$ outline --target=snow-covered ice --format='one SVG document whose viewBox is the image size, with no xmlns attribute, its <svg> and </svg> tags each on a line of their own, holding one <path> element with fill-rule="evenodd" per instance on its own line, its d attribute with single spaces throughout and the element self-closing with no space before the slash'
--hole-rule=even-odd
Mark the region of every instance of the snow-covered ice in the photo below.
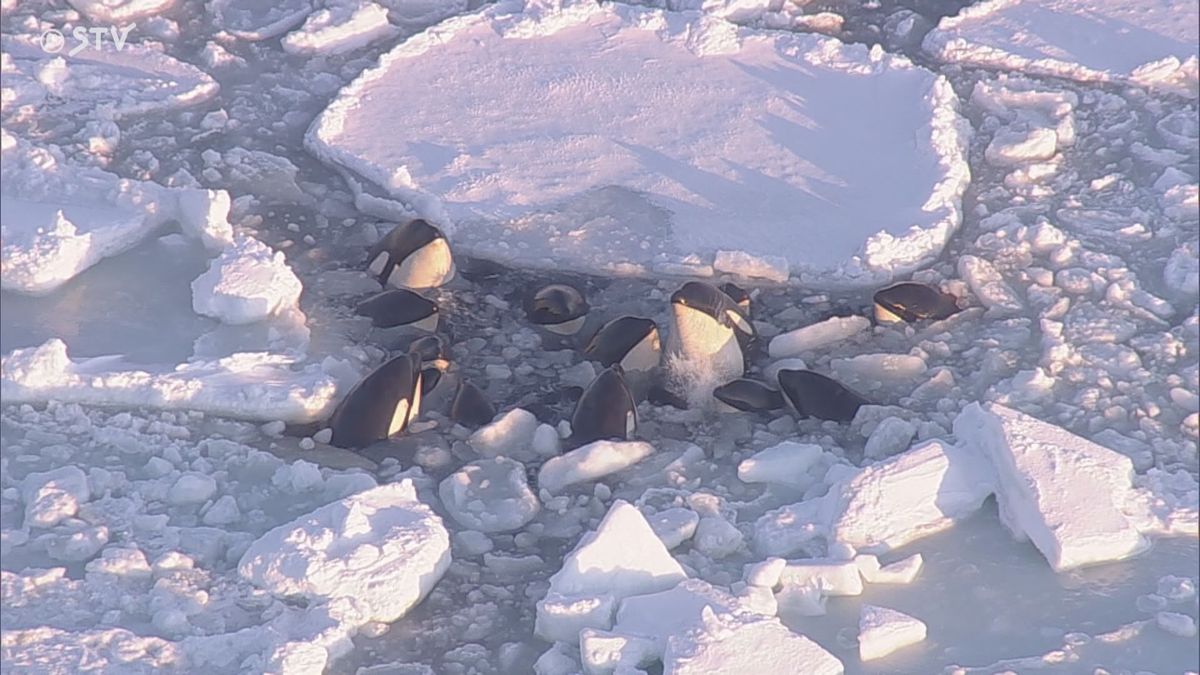
<svg viewBox="0 0 1200 675">
<path fill-rule="evenodd" d="M 785 333 L 773 337 L 768 348 L 772 359 L 783 359 L 843 341 L 870 327 L 870 322 L 866 317 L 858 316 L 835 317 Z"/>
<path fill-rule="evenodd" d="M 739 673 L 760 673 L 764 675 L 783 675 L 797 671 L 817 675 L 841 675 L 844 671 L 843 665 L 836 657 L 808 638 L 790 630 L 774 618 L 746 620 L 715 615 L 710 609 L 703 610 L 704 630 L 671 639 L 664 660 L 664 675 L 733 675 Z"/>
<path fill-rule="evenodd" d="M 252 41 L 267 40 L 280 35 L 304 21 L 315 10 L 310 0 L 285 0 L 281 2 L 261 3 L 250 0 L 207 0 L 207 9 L 213 16 L 218 26 L 241 39 Z"/>
<path fill-rule="evenodd" d="M 54 54 L 44 50 L 39 38 L 5 34 L 0 39 L 0 50 L 5 55 L 0 64 L 3 81 L 0 90 L 5 114 L 14 113 L 24 108 L 35 109 L 50 117 L 78 115 L 85 118 L 116 119 L 138 115 L 160 113 L 205 102 L 215 96 L 219 88 L 212 77 L 194 66 L 132 40 L 118 49 L 113 40 L 106 41 L 102 49 L 88 48 L 71 55 L 78 43 L 72 41 L 69 48 Z"/>
<path fill-rule="evenodd" d="M 56 338 L 36 347 L 17 349 L 0 359 L 0 388 L 6 403 L 57 401 L 104 406 L 143 406 L 182 410 L 197 410 L 236 418 L 265 421 L 308 422 L 322 419 L 332 411 L 338 389 L 338 378 L 328 373 L 320 363 L 297 364 L 295 358 L 266 352 L 242 353 L 211 361 L 195 361 L 159 370 L 123 368 L 107 357 L 71 359 L 64 342 Z"/>
<path fill-rule="evenodd" d="M 831 487 L 828 497 L 831 514 L 830 537 L 864 551 L 886 552 L 953 525 L 954 521 L 973 513 L 994 490 L 994 478 L 987 462 L 966 450 L 937 441 L 930 441 L 889 459 L 866 467 L 847 481 Z"/>
<path fill-rule="evenodd" d="M 448 513 L 463 526 L 484 532 L 499 532 L 519 529 L 537 515 L 541 504 L 528 485 L 525 468 L 521 463 L 511 459 L 500 457 L 476 461 L 466 465 L 442 481 L 439 488 L 439 495 Z"/>
<path fill-rule="evenodd" d="M 490 423 L 481 427 L 471 435 L 467 442 L 484 457 L 508 456 L 523 460 L 535 455 L 533 448 L 535 434 L 539 426 L 536 416 L 524 409 L 516 408 L 500 414 Z"/>
<path fill-rule="evenodd" d="M 656 534 L 668 549 L 673 549 L 694 536 L 701 518 L 694 510 L 687 508 L 677 507 L 663 510 L 646 517 L 649 523 Z"/>
<path fill-rule="evenodd" d="M 388 12 L 385 7 L 369 0 L 334 0 L 308 16 L 303 25 L 283 38 L 282 45 L 285 51 L 296 54 L 340 54 L 358 49 L 372 42 L 393 36 L 398 30 L 388 22 Z"/>
<path fill-rule="evenodd" d="M 682 567 L 670 554 L 637 508 L 622 500 L 616 500 L 595 531 L 584 536 L 572 552 L 566 556 L 561 569 L 550 578 L 550 588 L 544 600 L 538 602 L 536 633 L 546 639 L 574 642 L 584 627 L 610 630 L 617 602 L 627 597 L 670 589 L 687 576 Z"/>
<path fill-rule="evenodd" d="M 862 594 L 864 587 L 859 565 L 852 560 L 805 559 L 786 564 L 780 572 L 779 583 L 785 590 L 791 587 L 806 587 L 813 586 L 826 596 L 857 596 Z"/>
<path fill-rule="evenodd" d="M 175 5 L 176 0 L 69 0 L 70 5 L 94 21 L 109 24 L 123 24 L 133 20 L 152 17 Z"/>
<path fill-rule="evenodd" d="M 0 154 L 3 158 L 0 210 L 0 225 L 3 229 L 3 246 L 0 252 L 3 289 L 40 295 L 54 290 L 104 258 L 126 251 L 169 222 L 178 222 L 186 234 L 193 234 L 211 248 L 219 248 L 231 241 L 231 229 L 225 218 L 230 205 L 227 193 L 186 188 L 166 188 L 153 183 L 123 179 L 107 171 L 74 165 L 54 146 L 40 147 L 0 130 Z"/>
<path fill-rule="evenodd" d="M 927 628 L 924 622 L 902 612 L 889 608 L 864 604 L 861 609 L 859 624 L 859 654 L 862 661 L 869 661 L 883 658 L 900 649 L 921 642 L 926 638 Z"/>
<path fill-rule="evenodd" d="M 669 13 L 612 3 L 554 7 L 507 1 L 436 26 L 404 42 L 344 90 L 311 127 L 306 141 L 316 155 L 344 169 L 373 204 L 383 196 L 435 222 L 459 224 L 453 241 L 463 250 L 523 265 L 568 267 L 596 272 L 645 274 L 657 263 L 712 259 L 718 250 L 745 252 L 778 269 L 778 256 L 813 284 L 863 286 L 914 269 L 936 255 L 956 227 L 967 176 L 963 151 L 967 136 L 946 81 L 895 56 L 822 38 L 741 28 L 712 17 Z M 376 131 L 398 118 L 405 119 L 404 133 L 380 137 Z M 464 116 L 430 115 L 451 105 L 471 112 Z M 723 148 L 720 161 L 709 152 L 715 144 Z"/>
<path fill-rule="evenodd" d="M 798 443 L 793 441 L 787 441 L 765 449 L 740 463 L 737 468 L 738 479 L 748 483 L 775 483 L 800 487 L 804 487 L 809 477 L 809 471 L 825 453 L 820 445 Z"/>
<path fill-rule="evenodd" d="M 955 435 L 975 451 L 988 458 L 997 475 L 997 497 L 1003 520 L 1016 536 L 1028 537 L 1056 571 L 1125 558 L 1142 552 L 1148 544 L 1123 510 L 1132 490 L 1133 466 L 1127 457 L 1045 422 L 998 404 L 983 407 L 971 403 L 954 422 Z"/>
<path fill-rule="evenodd" d="M 451 560 L 449 536 L 440 518 L 419 500 L 411 480 L 377 487 L 320 508 L 305 516 L 267 532 L 247 549 L 238 566 L 242 577 L 280 596 L 301 595 L 312 601 L 330 601 L 341 598 L 353 599 L 367 620 L 392 623 L 424 598 L 449 567 Z"/>
<path fill-rule="evenodd" d="M 553 493 L 558 492 L 567 487 L 582 482 L 595 480 L 629 467 L 654 454 L 654 447 L 648 443 L 640 441 L 610 441 L 600 440 L 551 458 L 544 463 L 538 473 L 538 487 Z"/>
<path fill-rule="evenodd" d="M 1195 3 L 1187 0 L 1139 0 L 1131 2 L 1112 0 L 1091 0 L 1082 4 L 1065 0 L 990 0 L 965 8 L 956 16 L 943 18 L 925 40 L 925 49 L 944 61 L 1088 81 L 1130 81 L 1196 96 L 1200 14 Z"/>
<path fill-rule="evenodd" d="M 868 577 L 864 572 L 864 579 L 870 583 L 877 584 L 907 584 L 912 582 L 918 575 L 924 563 L 923 555 L 917 553 L 889 564 L 880 566 L 877 570 L 873 570 Z"/>
<path fill-rule="evenodd" d="M 193 307 L 196 312 L 233 325 L 251 323 L 298 309 L 298 302 L 303 286 L 287 263 L 282 252 L 273 250 L 258 240 L 246 237 L 237 239 L 216 258 L 211 263 L 207 271 L 192 282 Z"/>
</svg>

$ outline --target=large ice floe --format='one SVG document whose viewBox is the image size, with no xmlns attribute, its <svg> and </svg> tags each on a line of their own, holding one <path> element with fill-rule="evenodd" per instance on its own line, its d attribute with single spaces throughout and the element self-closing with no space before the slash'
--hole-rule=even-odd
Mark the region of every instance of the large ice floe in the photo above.
<svg viewBox="0 0 1200 675">
<path fill-rule="evenodd" d="M 338 167 L 356 190 L 359 208 L 381 214 L 416 213 L 446 226 L 462 251 L 526 266 L 559 266 L 615 274 L 712 274 L 716 260 L 759 261 L 765 277 L 778 279 L 780 265 L 820 286 L 864 286 L 911 270 L 935 257 L 960 222 L 961 196 L 967 183 L 966 130 L 948 81 L 900 57 L 820 37 L 742 28 L 711 15 L 586 2 L 547 5 L 508 1 L 444 22 L 403 42 L 345 89 L 309 128 L 307 146 L 322 159 Z M 399 133 L 379 134 L 399 119 L 405 120 Z"/>
<path fill-rule="evenodd" d="M 1088 81 L 1137 83 L 1194 97 L 1200 92 L 1197 82 L 1200 33 L 1200 11 L 1192 0 L 1139 0 L 1132 2 L 1113 0 L 1088 0 L 1085 4 L 1068 0 L 988 0 L 963 10 L 956 16 L 944 18 L 925 38 L 924 49 L 941 60 Z"/>
</svg>

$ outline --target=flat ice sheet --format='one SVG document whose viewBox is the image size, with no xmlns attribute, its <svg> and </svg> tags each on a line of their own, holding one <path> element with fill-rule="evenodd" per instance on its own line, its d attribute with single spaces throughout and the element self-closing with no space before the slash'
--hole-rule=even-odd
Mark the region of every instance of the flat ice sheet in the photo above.
<svg viewBox="0 0 1200 675">
<path fill-rule="evenodd" d="M 380 193 L 438 222 L 457 225 L 454 243 L 475 254 L 529 266 L 568 266 L 598 272 L 645 274 L 657 264 L 710 261 L 719 249 L 786 257 L 793 272 L 807 272 L 830 285 L 863 285 L 913 268 L 937 254 L 959 221 L 960 197 L 968 179 L 963 149 L 966 137 L 947 82 L 902 58 L 818 37 L 739 28 L 720 19 L 611 4 L 522 11 L 522 2 L 507 2 L 440 24 L 404 42 L 343 91 L 309 129 L 307 144 L 320 158 L 341 166 L 375 204 Z"/>
<path fill-rule="evenodd" d="M 1196 95 L 1197 54 L 1200 37 L 1200 8 L 1194 0 L 989 0 L 945 19 L 926 37 L 925 50 L 945 61 L 961 62 L 1088 81 L 1131 80 L 1143 83 L 1164 85 Z"/>
</svg>

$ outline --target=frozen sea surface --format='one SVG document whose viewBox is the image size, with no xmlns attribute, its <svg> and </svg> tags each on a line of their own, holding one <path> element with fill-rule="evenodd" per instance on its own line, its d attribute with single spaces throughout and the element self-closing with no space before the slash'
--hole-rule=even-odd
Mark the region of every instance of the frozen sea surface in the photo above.
<svg viewBox="0 0 1200 675">
<path fill-rule="evenodd" d="M 646 25 L 611 18 L 643 14 L 619 7 L 544 10 L 530 26 L 557 16 L 571 46 L 536 32 L 526 39 L 531 64 L 571 64 L 583 92 L 605 93 L 608 110 L 581 109 L 578 118 L 606 124 L 653 99 L 617 95 L 665 60 L 720 60 L 724 80 L 759 102 L 788 91 L 777 117 L 835 125 L 879 118 L 879 136 L 822 148 L 863 176 L 920 152 L 898 147 L 900 121 L 861 105 L 852 114 L 800 88 L 840 59 L 864 68 L 903 110 L 919 111 L 937 74 L 971 132 L 961 226 L 913 276 L 958 296 L 965 311 L 945 321 L 909 326 L 870 323 L 872 287 L 821 291 L 804 276 L 777 283 L 790 239 L 743 257 L 721 240 L 683 242 L 728 251 L 719 257 L 659 255 L 664 210 L 627 185 L 602 187 L 564 206 L 533 204 L 526 215 L 453 217 L 456 250 L 489 253 L 490 235 L 526 221 L 536 234 L 496 258 L 518 262 L 481 281 L 462 277 L 428 294 L 440 304 L 451 366 L 410 432 L 355 453 L 331 447 L 321 418 L 348 384 L 411 337 L 376 333 L 352 308 L 379 287 L 361 271 L 364 249 L 392 227 L 397 197 L 304 151 L 305 136 L 333 105 L 361 104 L 379 129 L 360 138 L 364 152 L 410 145 L 410 129 L 468 131 L 455 115 L 432 121 L 421 114 L 458 109 L 465 88 L 504 64 L 515 95 L 493 111 L 512 127 L 541 119 L 511 99 L 539 91 L 510 35 L 477 34 L 492 61 L 454 41 L 476 18 L 432 29 L 457 56 L 451 68 L 406 55 L 415 32 L 481 3 L 396 0 L 342 4 L 106 3 L 137 22 L 131 52 L 54 61 L 32 42 L 45 29 L 75 26 L 75 10 L 4 1 L 1 120 L 9 137 L 60 153 L 62 164 L 164 187 L 227 192 L 229 239 L 254 236 L 243 279 L 280 271 L 274 251 L 304 285 L 294 312 L 238 326 L 196 314 L 192 284 L 226 248 L 167 223 L 35 298 L 4 290 L 0 334 L 5 402 L 0 412 L 0 662 L 6 672 L 242 672 L 571 673 L 625 656 L 658 673 L 657 658 L 718 655 L 731 669 L 759 655 L 722 653 L 722 639 L 839 660 L 847 672 L 1183 672 L 1197 669 L 1197 449 L 1200 432 L 1200 117 L 1187 69 L 1140 70 L 1143 79 L 1086 56 L 1157 58 L 1174 43 L 1141 38 L 1195 29 L 1093 2 L 1084 13 L 1050 3 L 984 3 L 958 25 L 971 40 L 1020 25 L 1030 8 L 1054 12 L 1065 29 L 1036 36 L 1064 70 L 1038 70 L 1010 58 L 935 63 L 920 46 L 929 30 L 960 7 L 888 0 L 873 6 L 711 1 L 647 3 L 702 11 Z M 852 383 L 872 401 L 851 423 L 640 404 L 637 441 L 614 457 L 578 453 L 547 463 L 562 445 L 556 433 L 594 370 L 571 341 L 536 331 L 520 311 L 528 292 L 550 281 L 577 283 L 592 305 L 591 325 L 624 313 L 649 317 L 669 331 L 668 299 L 684 275 L 748 276 L 757 331 L 779 345 L 750 358 L 750 377 L 766 380 L 796 362 Z M 1063 490 L 1059 500 L 1008 487 L 997 502 L 994 481 L 936 480 L 944 466 L 911 455 L 931 441 L 958 445 L 953 422 L 974 401 L 1004 405 L 1104 447 L 1105 475 L 1133 497 L 1105 512 L 1151 544 L 1134 558 L 1055 573 L 1045 552 L 1012 534 L 1092 500 L 1085 456 L 1058 455 L 1060 475 L 1024 456 L 1017 470 Z M 825 532 L 827 496 L 868 466 L 909 468 L 923 519 L 948 528 L 872 556 Z M 586 541 L 588 558 L 609 563 L 625 594 L 647 570 L 671 569 L 672 624 L 698 627 L 694 636 L 645 635 L 619 608 L 648 602 L 578 585 L 564 562 Z M 863 605 L 903 612 L 928 626 L 925 640 L 863 665 L 857 641 Z M 708 140 L 732 129 L 777 151 L 805 134 L 774 135 L 757 108 L 743 127 L 719 105 L 696 116 L 652 115 L 655 130 L 678 126 Z M 542 262 L 554 228 L 589 244 L 594 239 L 643 266 L 594 274 Z M 482 436 L 446 418 L 454 383 L 467 378 L 508 416 Z M 386 90 L 397 119 L 349 96 L 356 84 L 393 67 L 455 86 Z M 500 183 L 556 154 L 517 153 L 498 125 L 463 157 L 497 162 Z M 1103 12 L 1119 12 L 1140 30 L 1106 35 L 1104 45 L 1136 38 L 1138 48 L 1095 54 L 1071 46 Z M 2 187 L 50 204 L 64 195 L 39 180 L 55 171 L 46 163 Z M 261 290 L 294 291 L 287 282 L 275 290 L 231 284 L 225 320 L 246 318 Z M 553 587 L 555 617 L 556 644 L 535 635 L 538 607 Z M 710 142 L 690 156 L 708 161 L 744 153 L 746 147 Z M 783 208 L 765 213 L 775 223 L 808 197 L 787 183 Z M 868 228 L 818 241 L 840 257 Z M 626 526 L 654 555 L 616 550 Z M 893 198 L 919 176 L 907 174 L 870 192 Z M 382 578 L 394 583 L 395 604 L 361 590 Z M 700 57 L 732 34 L 748 36 L 737 51 Z M 783 79 L 770 87 L 744 69 L 749 59 Z M 525 139 L 531 148 L 561 147 L 563 135 Z M 800 517 L 762 531 L 768 513 Z M 433 195 L 451 212 L 451 180 Z M 604 233 L 635 232 L 631 249 Z M 1005 504 L 1040 510 L 1007 518 Z M 894 518 L 887 527 L 919 529 L 912 519 Z M 886 513 L 889 484 L 873 486 Z M 738 193 L 730 204 L 761 208 Z"/>
</svg>

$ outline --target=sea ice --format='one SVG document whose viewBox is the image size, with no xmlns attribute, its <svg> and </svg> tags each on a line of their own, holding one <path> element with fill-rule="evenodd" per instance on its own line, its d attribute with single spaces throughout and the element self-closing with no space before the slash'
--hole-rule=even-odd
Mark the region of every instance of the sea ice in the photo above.
<svg viewBox="0 0 1200 675">
<path fill-rule="evenodd" d="M 175 4 L 175 0 L 69 0 L 69 4 L 97 24 L 126 24 L 131 21 L 152 17 L 168 9 Z"/>
<path fill-rule="evenodd" d="M 713 261 L 713 269 L 717 272 L 731 274 L 748 278 L 759 278 L 780 283 L 788 281 L 789 276 L 789 265 L 786 257 L 767 255 L 752 255 L 743 251 L 734 251 L 718 250 Z"/>
<path fill-rule="evenodd" d="M 460 223 L 452 235 L 459 250 L 526 266 L 550 266 L 619 274 L 646 274 L 656 266 L 689 260 L 712 261 L 717 251 L 738 251 L 767 263 L 754 268 L 780 279 L 784 263 L 812 284 L 866 286 L 916 268 L 936 256 L 960 221 L 960 198 L 969 178 L 965 160 L 966 127 L 955 111 L 956 98 L 945 80 L 893 54 L 813 36 L 741 28 L 712 16 L 672 13 L 614 3 L 559 6 L 506 1 L 444 23 L 406 40 L 339 94 L 310 128 L 305 142 L 319 157 L 350 174 L 361 207 L 419 214 L 441 224 Z M 487 111 L 479 115 L 449 116 L 428 113 L 451 108 Z M 402 134 L 378 135 L 397 117 L 407 120 Z M 710 151 L 722 147 L 719 161 Z"/>
<path fill-rule="evenodd" d="M 693 546 L 695 550 L 714 559 L 719 559 L 727 557 L 740 549 L 743 542 L 744 536 L 736 526 L 721 515 L 711 515 L 700 518 L 693 537 Z"/>
<path fill-rule="evenodd" d="M 6 112 L 12 106 L 31 105 L 47 116 L 77 116 L 82 119 L 112 120 L 132 116 L 166 112 L 178 108 L 200 104 L 216 95 L 219 87 L 214 79 L 194 66 L 171 57 L 159 50 L 132 40 L 117 48 L 113 40 L 105 40 L 101 48 L 90 47 L 71 54 L 77 43 L 71 39 L 67 47 L 56 54 L 43 50 L 40 37 L 4 34 L 0 39 L 0 48 L 5 56 L 0 62 L 3 96 Z"/>
<path fill-rule="evenodd" d="M 1024 309 L 1024 304 L 994 266 L 986 260 L 972 255 L 964 255 L 959 258 L 958 265 L 959 274 L 969 285 L 973 293 L 988 310 L 989 314 L 997 318 L 1019 314 Z"/>
<path fill-rule="evenodd" d="M 880 567 L 876 570 L 872 571 L 869 576 L 864 573 L 864 578 L 868 583 L 877 584 L 909 584 L 915 579 L 923 566 L 923 556 L 917 553 Z"/>
<path fill-rule="evenodd" d="M 1048 160 L 1053 157 L 1057 149 L 1057 134 L 1052 128 L 1022 126 L 1010 127 L 997 131 L 985 152 L 985 159 L 992 165 L 1002 167 L 1011 167 L 1031 162 Z"/>
<path fill-rule="evenodd" d="M 262 3 L 251 0 L 207 0 L 207 10 L 214 15 L 216 25 L 239 38 L 250 41 L 266 40 L 281 35 L 302 22 L 314 9 L 309 0 L 283 0 L 279 2 Z"/>
<path fill-rule="evenodd" d="M 609 675 L 617 671 L 626 672 L 651 665 L 658 660 L 653 642 L 646 639 L 588 628 L 581 631 L 579 642 L 581 658 L 585 671 L 590 675 Z"/>
<path fill-rule="evenodd" d="M 836 317 L 775 336 L 768 345 L 769 356 L 773 359 L 782 359 L 827 346 L 831 344 L 843 341 L 870 327 L 870 320 L 861 316 L 851 316 L 847 317 Z"/>
<path fill-rule="evenodd" d="M 824 455 L 824 449 L 818 445 L 785 441 L 761 451 L 740 463 L 737 468 L 738 479 L 748 483 L 774 483 L 805 488 L 810 481 L 809 471 Z"/>
<path fill-rule="evenodd" d="M 210 476 L 202 473 L 194 472 L 189 472 L 181 475 L 167 492 L 167 501 L 174 505 L 197 505 L 202 504 L 211 498 L 217 491 L 216 481 Z"/>
<path fill-rule="evenodd" d="M 664 660 L 663 675 L 738 675 L 749 673 L 760 675 L 789 675 L 800 672 L 812 675 L 840 675 L 845 671 L 839 660 L 812 640 L 790 630 L 774 617 L 745 620 L 739 617 L 719 616 L 707 608 L 701 611 L 705 629 L 670 638 Z"/>
<path fill-rule="evenodd" d="M 538 487 L 553 493 L 560 491 L 564 488 L 582 482 L 595 480 L 629 467 L 639 462 L 654 453 L 654 447 L 648 443 L 639 441 L 611 441 L 602 440 L 593 442 L 561 455 L 549 459 L 541 467 L 538 474 Z"/>
<path fill-rule="evenodd" d="M 954 433 L 962 444 L 988 458 L 997 475 L 997 496 L 1002 520 L 1015 535 L 1028 537 L 1056 571 L 1126 558 L 1144 550 L 1148 544 L 1123 511 L 1133 491 L 1133 466 L 1129 458 L 1062 429 L 996 403 L 983 407 L 976 403 L 965 408 L 954 421 Z"/>
<path fill-rule="evenodd" d="M 413 482 L 407 480 L 376 487 L 320 508 L 292 522 L 269 531 L 252 544 L 239 562 L 239 572 L 245 579 L 280 596 L 301 595 L 313 601 L 330 601 L 340 598 L 353 599 L 369 621 L 394 622 L 423 599 L 450 565 L 450 538 L 438 515 L 418 500 Z"/>
<path fill-rule="evenodd" d="M 1197 634 L 1197 621 L 1192 617 L 1182 613 L 1161 611 L 1156 614 L 1156 621 L 1159 627 L 1166 632 L 1179 637 L 1189 638 L 1194 638 Z"/>
<path fill-rule="evenodd" d="M 481 427 L 469 437 L 468 443 L 483 456 L 488 457 L 506 456 L 520 459 L 524 461 L 536 458 L 536 454 L 533 449 L 534 436 L 539 426 L 539 422 L 534 414 L 521 408 L 516 408 L 498 415 L 492 422 Z"/>
<path fill-rule="evenodd" d="M 92 497 L 87 477 L 78 466 L 63 466 L 50 471 L 31 473 L 23 478 L 20 484 L 21 499 L 25 506 L 24 527 L 52 528 L 63 520 L 75 516 L 80 505 L 85 503 Z"/>
<path fill-rule="evenodd" d="M 226 219 L 230 200 L 224 192 L 182 188 L 167 188 L 153 183 L 124 179 L 101 169 L 77 166 L 67 161 L 57 146 L 38 147 L 0 130 L 0 180 L 0 225 L 4 237 L 0 250 L 1 288 L 34 295 L 49 293 L 103 259 L 126 251 L 169 222 L 179 222 L 185 233 L 193 235 L 215 250 L 231 242 L 231 229 Z"/>
<path fill-rule="evenodd" d="M 1195 3 L 1184 0 L 1090 0 L 1083 4 L 1069 0 L 990 0 L 965 8 L 958 15 L 943 18 L 925 38 L 924 49 L 942 61 L 999 68 L 1035 75 L 1047 75 L 1085 81 L 1130 81 L 1197 96 L 1197 44 L 1200 38 L 1200 14 Z"/>
<path fill-rule="evenodd" d="M 779 583 L 784 590 L 790 587 L 802 587 L 814 585 L 826 596 L 854 596 L 861 595 L 863 588 L 863 581 L 858 563 L 851 560 L 806 559 L 787 563 L 780 572 Z"/>
<path fill-rule="evenodd" d="M 501 532 L 519 529 L 535 517 L 540 509 L 540 502 L 528 486 L 524 465 L 512 459 L 501 457 L 494 459 L 485 459 L 469 463 L 442 481 L 439 488 L 439 495 L 446 510 L 456 521 L 466 527 L 485 532 Z"/>
<path fill-rule="evenodd" d="M 208 270 L 192 282 L 193 308 L 197 313 L 215 318 L 227 324 L 235 325 L 251 323 L 298 309 L 299 297 L 304 287 L 288 265 L 282 251 L 275 251 L 253 237 L 241 237 L 211 262 Z"/>
<path fill-rule="evenodd" d="M 7 403 L 55 401 L 105 406 L 137 407 L 141 406 L 202 411 L 240 419 L 304 423 L 322 419 L 332 411 L 339 381 L 319 363 L 297 364 L 293 357 L 259 352 L 238 354 L 211 361 L 195 361 L 162 370 L 122 369 L 108 358 L 70 359 L 65 342 L 56 338 L 36 347 L 16 350 L 0 359 L 0 393 Z"/>
<path fill-rule="evenodd" d="M 143 637 L 123 628 L 98 628 L 82 631 L 68 631 L 44 625 L 32 628 L 4 630 L 4 640 L 0 644 L 0 662 L 17 672 L 49 671 L 67 673 L 85 672 L 89 670 L 112 672 L 123 668 L 130 672 L 169 672 L 186 668 L 186 657 L 178 644 L 158 637 Z"/>
<path fill-rule="evenodd" d="M 629 597 L 621 603 L 611 633 L 648 640 L 652 646 L 652 655 L 661 660 L 671 636 L 682 636 L 693 631 L 706 629 L 701 617 L 705 608 L 719 614 L 730 614 L 742 617 L 761 617 L 765 614 L 752 597 L 732 595 L 702 580 L 688 579 L 668 590 Z"/>
<path fill-rule="evenodd" d="M 283 50 L 295 54 L 341 54 L 358 49 L 377 40 L 389 37 L 397 33 L 397 29 L 389 23 L 387 8 L 369 0 L 330 0 L 323 8 L 309 15 L 301 27 L 285 36 L 282 41 Z"/>
<path fill-rule="evenodd" d="M 893 609 L 865 604 L 861 608 L 859 624 L 859 654 L 862 662 L 883 658 L 894 652 L 910 645 L 925 641 L 927 630 L 925 623 L 913 617 Z"/>
<path fill-rule="evenodd" d="M 833 515 L 830 522 L 830 538 L 868 552 L 885 552 L 946 528 L 977 510 L 994 489 L 994 477 L 990 465 L 970 451 L 934 440 L 923 444 L 889 459 L 866 467 L 846 481 L 833 486 L 825 498 Z"/>
<path fill-rule="evenodd" d="M 674 549 L 685 541 L 690 540 L 695 533 L 701 517 L 696 512 L 688 508 L 677 507 L 663 510 L 646 517 L 656 535 L 660 538 L 668 550 Z"/>
<path fill-rule="evenodd" d="M 675 561 L 636 507 L 622 500 L 616 500 L 594 532 L 585 535 L 573 551 L 565 557 L 562 568 L 551 577 L 547 598 L 537 604 L 536 634 L 546 639 L 572 642 L 578 639 L 579 630 L 587 627 L 609 630 L 617 602 L 629 596 L 656 592 L 671 588 L 687 577 L 682 567 Z"/>
<path fill-rule="evenodd" d="M 873 459 L 883 459 L 898 454 L 909 447 L 913 438 L 917 432 L 917 427 L 910 422 L 898 417 L 888 417 L 881 421 L 871 433 L 866 442 L 864 449 L 864 456 Z"/>
</svg>

